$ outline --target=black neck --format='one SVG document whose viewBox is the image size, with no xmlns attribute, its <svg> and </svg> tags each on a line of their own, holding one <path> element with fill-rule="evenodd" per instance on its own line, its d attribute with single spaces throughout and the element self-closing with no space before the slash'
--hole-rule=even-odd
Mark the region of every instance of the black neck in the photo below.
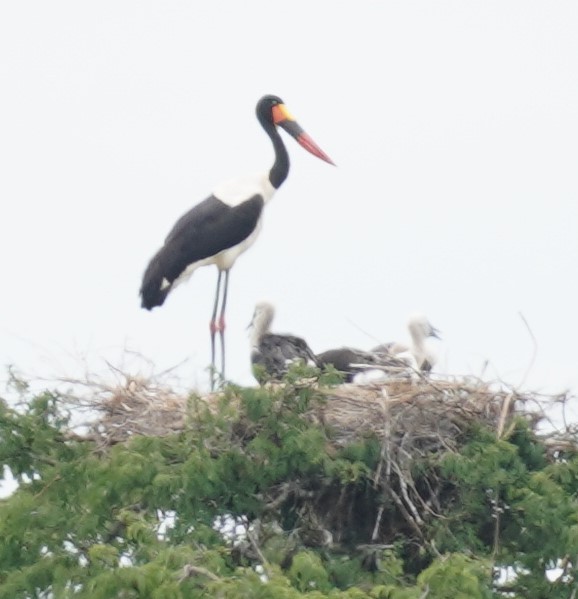
<svg viewBox="0 0 578 599">
<path fill-rule="evenodd" d="M 279 188 L 288 176 L 289 168 L 289 156 L 283 141 L 275 125 L 271 121 L 266 121 L 261 123 L 272 142 L 275 153 L 275 161 L 269 172 L 269 179 L 272 185 L 275 189 Z"/>
</svg>

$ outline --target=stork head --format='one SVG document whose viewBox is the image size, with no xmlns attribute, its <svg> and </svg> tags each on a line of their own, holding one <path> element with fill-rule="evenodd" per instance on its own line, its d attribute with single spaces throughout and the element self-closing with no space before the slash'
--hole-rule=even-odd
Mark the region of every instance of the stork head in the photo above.
<svg viewBox="0 0 578 599">
<path fill-rule="evenodd" d="M 272 323 L 275 313 L 274 306 L 270 303 L 266 301 L 258 302 L 255 307 L 252 319 L 249 325 L 251 341 L 253 345 L 256 345 L 264 334 L 268 332 Z"/>
<path fill-rule="evenodd" d="M 258 102 L 256 108 L 257 118 L 264 128 L 267 129 L 272 125 L 280 127 L 292 136 L 303 147 L 312 154 L 321 159 L 331 164 L 335 164 L 329 157 L 299 125 L 287 109 L 282 99 L 274 95 L 264 95 Z"/>
<path fill-rule="evenodd" d="M 441 339 L 439 332 L 429 321 L 425 314 L 417 313 L 411 316 L 408 322 L 408 327 L 411 335 L 414 341 L 420 341 L 425 339 L 428 337 L 434 337 L 438 339 Z"/>
</svg>

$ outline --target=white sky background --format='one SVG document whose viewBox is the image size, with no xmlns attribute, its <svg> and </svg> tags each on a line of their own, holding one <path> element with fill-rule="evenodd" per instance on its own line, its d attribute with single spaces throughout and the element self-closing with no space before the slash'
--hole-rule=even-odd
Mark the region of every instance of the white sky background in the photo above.
<svg viewBox="0 0 578 599">
<path fill-rule="evenodd" d="M 578 281 L 578 3 L 571 1 L 340 2 L 330 1 L 276 3 L 265 0 L 193 2 L 98 1 L 3 2 L 0 6 L 0 274 L 0 365 L 14 364 L 26 372 L 49 377 L 77 374 L 85 357 L 95 370 L 103 368 L 105 359 L 121 366 L 125 348 L 143 353 L 160 371 L 187 359 L 180 371 L 189 387 L 207 388 L 210 349 L 208 325 L 216 280 L 216 268 L 203 268 L 151 313 L 141 309 L 138 294 L 142 272 L 177 218 L 225 179 L 272 166 L 272 146 L 253 115 L 256 102 L 265 92 L 280 95 L 301 125 L 337 163 L 337 169 L 312 157 L 282 132 L 292 160 L 290 176 L 267 207 L 262 237 L 236 264 L 231 274 L 227 334 L 228 376 L 237 383 L 252 384 L 246 328 L 256 301 L 267 298 L 278 307 L 274 330 L 304 336 L 315 351 L 346 345 L 369 349 L 378 341 L 405 340 L 407 315 L 419 309 L 444 334 L 438 373 L 479 374 L 485 360 L 491 361 L 485 376 L 519 384 L 530 364 L 534 345 L 520 314 L 525 316 L 537 341 L 537 355 L 525 384 L 533 390 L 555 392 L 578 387 Z"/>
</svg>

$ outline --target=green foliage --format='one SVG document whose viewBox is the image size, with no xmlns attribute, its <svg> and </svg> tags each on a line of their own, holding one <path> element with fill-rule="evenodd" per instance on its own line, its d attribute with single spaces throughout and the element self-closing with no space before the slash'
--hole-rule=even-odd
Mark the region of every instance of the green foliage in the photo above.
<svg viewBox="0 0 578 599">
<path fill-rule="evenodd" d="M 47 392 L 32 397 L 25 382 L 17 388 L 24 401 L 17 411 L 0 401 L 0 457 L 21 483 L 15 495 L 0 502 L 0 599 L 24 597 L 151 598 L 376 599 L 489 599 L 503 596 L 496 587 L 495 572 L 506 566 L 518 573 L 508 589 L 514 599 L 568 598 L 577 582 L 571 561 L 578 553 L 578 456 L 552 461 L 526 422 L 519 421 L 504 439 L 497 440 L 493 431 L 472 427 L 459 452 L 425 456 L 410 466 L 417 486 L 439 481 L 439 515 L 425 509 L 419 535 L 407 523 L 407 518 L 375 475 L 384 465 L 381 439 L 361 436 L 345 448 L 332 445 L 332 432 L 307 417 L 308 409 L 326 401 L 318 386 L 337 382 L 328 370 L 316 384 L 301 383 L 302 370 L 291 370 L 285 385 L 274 389 L 228 387 L 212 411 L 199 398 L 191 398 L 188 425 L 183 432 L 160 437 L 138 437 L 105 449 L 67 433 L 69 418 L 58 393 Z M 251 532 L 232 541 L 214 523 L 233 520 L 252 523 Z M 566 575 L 550 583 L 544 572 L 566 558 Z M 171 526 L 160 526 L 167 517 Z"/>
<path fill-rule="evenodd" d="M 568 462 L 547 464 L 544 450 L 530 434 L 525 423 L 520 422 L 508 440 L 497 441 L 486 432 L 480 431 L 461 453 L 449 455 L 444 460 L 442 472 L 456 487 L 455 501 L 447 522 L 439 523 L 441 546 L 456 551 L 468 546 L 480 555 L 495 555 L 497 564 L 507 564 L 519 570 L 514 588 L 524 588 L 524 593 L 537 592 L 526 596 L 542 597 L 537 590 L 545 585 L 544 570 L 555 566 L 558 560 L 565 555 L 575 555 L 578 550 L 577 526 L 578 506 L 576 501 L 578 462 L 576 458 Z M 555 597 L 556 590 L 548 583 L 548 597 Z M 569 588 L 560 581 L 559 588 Z"/>
<path fill-rule="evenodd" d="M 288 573 L 290 579 L 294 587 L 303 592 L 315 589 L 326 592 L 331 588 L 328 574 L 323 565 L 320 557 L 312 551 L 304 551 L 295 555 Z"/>
<path fill-rule="evenodd" d="M 493 596 L 490 587 L 490 568 L 488 563 L 480 563 L 462 554 L 447 556 L 443 559 L 438 560 L 418 576 L 418 582 L 429 589 L 428 597 L 432 599 L 487 599 Z"/>
</svg>

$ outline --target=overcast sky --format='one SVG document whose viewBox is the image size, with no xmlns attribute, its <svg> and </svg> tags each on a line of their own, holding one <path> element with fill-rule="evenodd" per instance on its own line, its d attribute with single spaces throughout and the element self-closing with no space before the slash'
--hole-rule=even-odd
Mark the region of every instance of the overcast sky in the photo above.
<svg viewBox="0 0 578 599">
<path fill-rule="evenodd" d="M 408 314 L 422 310 L 443 335 L 438 373 L 479 375 L 489 361 L 484 377 L 519 385 L 531 363 L 534 345 L 522 314 L 536 340 L 536 354 L 525 387 L 550 393 L 578 387 L 578 267 L 578 3 L 521 1 L 273 2 L 266 0 L 192 2 L 72 1 L 3 2 L 0 6 L 0 255 L 3 284 L 0 299 L 0 365 L 14 364 L 26 372 L 48 377 L 78 374 L 85 360 L 97 371 L 106 361 L 138 370 L 140 362 L 123 357 L 126 349 L 144 354 L 159 371 L 186 360 L 180 371 L 187 386 L 205 389 L 210 352 L 208 325 L 216 280 L 215 267 L 203 268 L 151 313 L 140 309 L 138 291 L 145 266 L 179 216 L 210 193 L 215 184 L 243 173 L 269 169 L 273 160 L 272 146 L 253 115 L 257 100 L 265 93 L 279 94 L 300 124 L 337 163 L 337 169 L 316 159 L 283 133 L 292 161 L 288 179 L 268 205 L 261 237 L 237 262 L 231 274 L 228 316 L 228 376 L 237 383 L 252 384 L 247 327 L 255 302 L 267 298 L 278 307 L 274 330 L 302 335 L 317 352 L 344 344 L 367 349 L 379 342 L 405 339 Z"/>
</svg>

